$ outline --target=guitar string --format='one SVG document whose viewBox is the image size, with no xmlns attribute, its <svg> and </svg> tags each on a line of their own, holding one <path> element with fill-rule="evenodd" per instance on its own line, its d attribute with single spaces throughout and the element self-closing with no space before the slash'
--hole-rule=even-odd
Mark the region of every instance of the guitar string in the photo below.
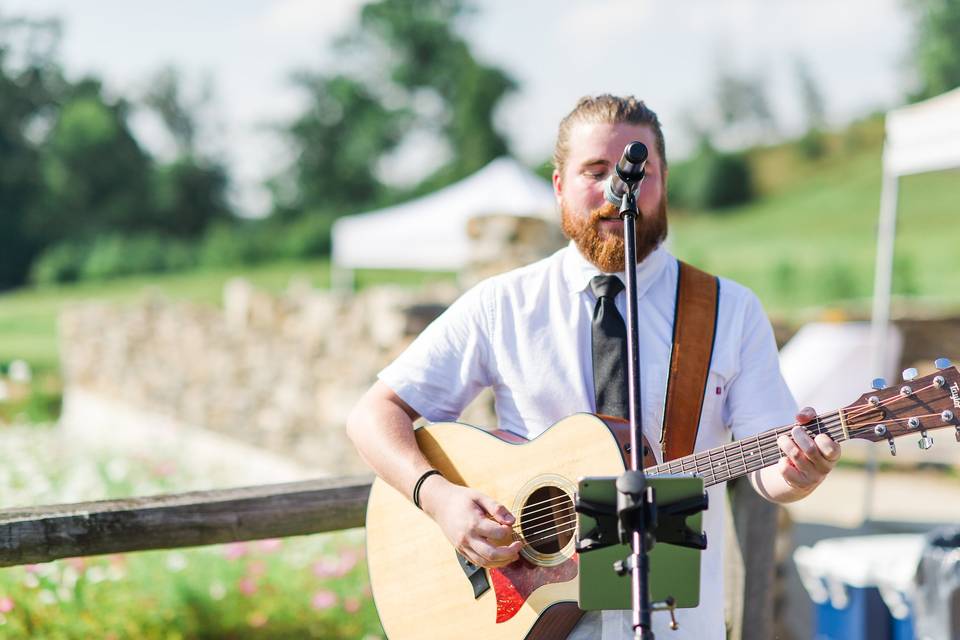
<svg viewBox="0 0 960 640">
<path fill-rule="evenodd" d="M 533 518 L 522 516 L 520 518 L 523 527 L 532 526 L 532 523 L 539 522 L 544 520 L 548 521 L 553 518 L 557 517 L 557 515 L 554 511 L 554 509 L 548 509 L 546 513 L 541 514 Z M 574 509 L 573 501 L 568 498 L 567 504 L 557 506 L 566 511 L 573 511 Z M 521 523 L 518 523 L 512 526 L 514 530 L 521 528 Z M 561 515 L 566 515 L 565 513 Z"/>
<path fill-rule="evenodd" d="M 565 491 L 562 495 L 556 496 L 540 501 L 527 503 L 522 508 L 522 514 L 526 517 L 536 513 L 540 513 L 546 511 L 548 512 L 559 505 L 561 501 L 569 501 L 572 499 Z M 531 507 L 538 507 L 538 508 L 530 510 Z"/>
<path fill-rule="evenodd" d="M 556 537 L 566 532 L 561 530 L 564 526 L 568 526 L 576 521 L 576 516 L 570 519 L 570 514 L 564 514 L 562 518 L 553 522 L 553 527 L 544 527 L 545 522 L 539 522 L 536 526 L 532 527 L 528 535 L 542 536 L 527 542 L 529 544 L 549 539 L 551 537 Z M 933 413 L 913 416 L 918 418 L 937 417 L 940 413 Z M 909 420 L 909 418 L 898 418 L 887 422 L 900 422 Z M 531 523 L 525 520 L 523 524 L 528 525 Z M 745 468 L 749 465 L 749 461 L 746 461 Z M 728 465 L 729 468 L 735 465 Z M 553 529 L 555 531 L 548 533 Z M 538 520 L 542 520 L 541 516 Z"/>
<path fill-rule="evenodd" d="M 544 527 L 542 522 L 538 527 L 533 527 L 529 534 L 533 536 L 540 536 L 528 540 L 526 536 L 520 536 L 515 539 L 521 540 L 528 546 L 541 542 L 547 541 L 553 538 L 558 538 L 566 533 L 576 531 L 577 527 L 577 518 L 575 515 L 571 518 L 569 514 L 565 514 L 562 519 L 555 521 L 552 527 Z M 933 413 L 914 416 L 919 419 L 939 416 L 939 413 Z M 897 418 L 886 422 L 900 422 L 907 421 L 911 418 Z"/>
<path fill-rule="evenodd" d="M 762 459 L 779 451 L 779 446 L 776 442 L 776 438 L 790 432 L 797 424 L 793 424 L 775 429 L 758 435 L 765 441 L 759 448 L 755 448 L 750 451 L 755 458 L 758 453 Z M 560 500 L 572 500 L 568 494 L 560 496 L 555 496 L 546 500 L 530 503 L 525 507 L 542 507 L 536 511 L 550 511 L 555 505 L 548 507 L 542 506 Z M 713 454 L 724 454 L 723 448 L 737 443 L 729 443 L 726 445 L 705 451 L 693 455 L 696 463 L 702 458 L 714 458 Z M 841 422 L 837 421 L 829 424 L 825 430 L 821 428 L 820 431 L 835 437 L 841 435 L 843 430 L 834 430 L 835 427 L 841 426 Z M 725 459 L 719 466 L 743 463 L 750 464 L 747 456 L 743 454 L 740 460 L 735 459 L 731 460 L 725 455 Z M 653 466 L 649 470 L 669 471 L 660 467 L 667 467 L 681 459 Z M 513 528 L 518 529 L 522 523 L 516 523 Z M 821 427 L 827 422 L 820 421 Z M 760 468 L 770 465 L 763 464 Z M 777 455 L 777 459 L 783 456 Z M 712 471 L 713 467 L 706 471 Z"/>
<path fill-rule="evenodd" d="M 871 404 L 855 405 L 850 408 L 851 411 L 863 407 L 864 411 L 842 417 L 839 411 L 818 415 L 815 422 L 805 423 L 808 430 L 812 424 L 821 433 L 825 432 L 836 440 L 841 440 L 843 419 L 856 419 L 880 408 L 902 401 L 905 397 L 901 395 L 894 395 L 875 406 Z M 735 456 L 730 460 L 729 449 L 742 447 L 743 439 L 697 454 L 693 455 L 693 466 L 699 466 L 706 457 L 711 464 L 709 472 L 713 477 L 708 479 L 704 476 L 708 486 L 718 483 L 716 469 L 722 468 L 725 464 L 729 467 L 738 467 L 742 464 L 745 470 L 753 462 L 741 453 L 740 457 Z M 797 423 L 756 435 L 758 449 L 751 449 L 748 455 L 753 457 L 757 451 L 764 462 L 768 454 L 779 459 L 779 447 L 775 441 L 776 437 L 789 432 Z M 658 465 L 650 469 L 656 475 L 679 468 L 682 472 L 685 464 L 683 458 Z M 931 384 L 910 393 L 914 396 L 936 386 Z M 724 460 L 717 464 L 712 464 L 714 454 L 723 456 Z M 764 463 L 751 471 L 768 466 Z M 839 432 L 835 430 L 838 425 L 842 428 Z M 857 425 L 856 429 L 863 428 Z"/>
<path fill-rule="evenodd" d="M 731 459 L 725 449 L 738 446 L 742 448 L 743 439 L 693 455 L 694 465 L 702 458 L 712 459 L 714 454 L 723 455 L 724 460 L 711 468 L 738 466 L 742 463 L 745 469 L 754 460 L 748 460 L 748 456 L 755 457 L 758 453 L 762 461 L 770 454 L 778 459 L 783 456 L 779 455 L 779 445 L 775 442 L 779 436 L 790 432 L 795 426 L 803 426 L 808 429 L 812 426 L 816 426 L 819 433 L 826 433 L 836 440 L 838 436 L 843 435 L 843 421 L 839 410 L 816 416 L 812 421 L 804 424 L 794 423 L 765 432 L 757 436 L 759 446 L 752 449 L 746 454 L 741 453 L 739 457 L 735 456 Z M 897 394 L 875 405 L 868 402 L 861 405 L 853 405 L 848 409 L 849 413 L 844 418 L 848 421 L 857 419 L 871 412 L 903 400 L 908 396 Z M 545 505 L 557 500 L 571 500 L 569 496 L 565 494 L 529 504 L 525 507 L 542 507 L 538 510 L 550 510 Z M 655 474 L 667 471 L 672 463 L 675 468 L 682 458 L 652 466 L 650 470 L 658 470 Z M 931 384 L 910 392 L 912 397 L 936 386 Z M 888 419 L 883 422 L 895 422 L 909 420 L 909 418 Z M 932 417 L 939 414 L 933 414 L 918 417 Z M 771 465 L 763 464 L 759 468 Z M 859 413 L 852 413 L 863 408 Z M 514 528 L 519 528 L 519 523 Z"/>
<path fill-rule="evenodd" d="M 576 523 L 576 517 L 564 521 L 556 523 L 556 526 L 533 532 L 530 535 L 543 536 L 529 539 L 525 536 L 521 536 L 516 538 L 523 541 L 528 545 L 547 540 L 552 537 L 557 537 L 563 533 L 555 531 L 560 529 L 563 527 L 568 527 Z M 576 529 L 575 525 L 573 530 Z"/>
<path fill-rule="evenodd" d="M 574 533 L 578 527 L 574 526 L 570 528 L 550 535 L 549 535 L 544 538 L 540 539 L 536 539 L 532 541 L 525 542 L 524 546 L 531 546 L 534 544 L 547 541 L 551 538 L 560 536 L 567 533 Z"/>
<path fill-rule="evenodd" d="M 571 514 L 561 520 L 551 524 L 554 526 L 549 526 L 541 525 L 541 527 L 526 534 L 525 535 L 521 531 L 518 539 L 528 540 L 531 538 L 538 540 L 537 536 L 541 536 L 557 529 L 574 524 L 577 520 L 576 514 Z"/>
<path fill-rule="evenodd" d="M 920 419 L 933 417 L 937 417 L 940 413 L 934 413 L 932 414 L 924 414 L 902 418 L 892 418 L 874 421 L 872 420 L 863 425 L 858 425 L 853 428 L 858 429 L 858 430 L 874 422 L 880 423 L 878 422 L 895 423 L 909 421 L 912 417 Z M 767 454 L 774 454 L 779 447 L 774 447 L 772 441 L 771 443 L 768 438 L 759 448 L 759 452 L 762 457 L 765 458 Z M 739 459 L 735 458 L 728 463 L 730 467 L 743 465 L 745 468 L 749 465 L 750 461 L 743 457 Z M 831 422 L 827 427 L 826 432 L 836 439 L 841 434 L 833 432 L 837 424 L 836 422 Z M 882 406 L 892 404 L 902 399 L 898 397 L 894 397 L 879 406 Z M 713 467 L 721 467 L 729 461 L 724 460 L 724 461 Z M 672 463 L 677 461 L 671 461 L 665 464 L 669 470 Z M 825 422 L 821 421 L 821 426 L 820 431 L 823 432 L 822 426 Z M 880 408 L 878 407 L 871 406 L 874 410 Z M 782 430 L 777 430 L 778 433 Z M 673 466 L 676 467 L 675 463 Z M 925 390 L 925 388 L 920 390 Z"/>
</svg>

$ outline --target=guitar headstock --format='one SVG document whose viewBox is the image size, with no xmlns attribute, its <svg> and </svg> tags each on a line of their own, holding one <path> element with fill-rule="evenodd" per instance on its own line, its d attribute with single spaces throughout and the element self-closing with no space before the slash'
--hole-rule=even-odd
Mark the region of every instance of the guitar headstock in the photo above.
<svg viewBox="0 0 960 640">
<path fill-rule="evenodd" d="M 909 369 L 904 372 L 904 382 L 900 385 L 887 387 L 882 380 L 875 380 L 874 391 L 865 393 L 855 402 L 843 408 L 841 414 L 846 424 L 849 437 L 869 440 L 875 442 L 886 440 L 890 443 L 891 453 L 895 453 L 894 438 L 910 434 L 920 434 L 919 445 L 921 449 L 929 449 L 933 442 L 926 432 L 949 427 L 955 429 L 956 440 L 960 441 L 960 371 L 944 358 L 936 360 L 937 372 L 919 378 L 915 369 Z"/>
</svg>

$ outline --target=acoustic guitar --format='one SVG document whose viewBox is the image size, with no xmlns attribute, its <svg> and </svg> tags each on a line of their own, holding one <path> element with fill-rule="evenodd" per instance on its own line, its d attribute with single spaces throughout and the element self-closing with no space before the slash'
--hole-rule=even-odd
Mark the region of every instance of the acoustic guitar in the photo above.
<svg viewBox="0 0 960 640">
<path fill-rule="evenodd" d="M 434 423 L 417 429 L 416 440 L 429 461 L 451 482 L 473 487 L 508 507 L 516 518 L 513 537 L 523 542 L 520 559 L 500 569 L 486 569 L 469 564 L 453 547 L 430 517 L 414 507 L 409 498 L 379 479 L 372 484 L 366 519 L 368 565 L 373 595 L 384 630 L 391 640 L 474 638 L 513 640 L 556 638 L 578 618 L 575 492 L 578 478 L 591 475 L 618 475 L 625 470 L 629 456 L 629 428 L 625 422 L 579 413 L 562 420 L 531 441 L 503 431 L 489 431 L 458 423 Z M 873 390 L 836 412 L 820 415 L 805 427 L 811 435 L 826 433 L 839 443 L 853 438 L 887 442 L 895 453 L 894 438 L 918 433 L 922 450 L 933 445 L 928 432 L 951 426 L 960 442 L 960 373 L 941 358 L 938 372 L 906 381 L 902 386 Z M 731 480 L 776 463 L 781 458 L 776 437 L 792 430 L 792 424 L 655 466 L 645 441 L 644 467 L 648 475 L 693 474 L 703 478 L 705 487 Z"/>
</svg>

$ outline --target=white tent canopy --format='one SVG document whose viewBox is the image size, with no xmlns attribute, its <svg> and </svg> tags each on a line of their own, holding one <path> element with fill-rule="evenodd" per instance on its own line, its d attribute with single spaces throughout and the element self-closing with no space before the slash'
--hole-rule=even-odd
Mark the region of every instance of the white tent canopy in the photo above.
<svg viewBox="0 0 960 640">
<path fill-rule="evenodd" d="M 872 318 L 873 332 L 874 370 L 881 371 L 885 356 L 885 339 L 889 322 L 892 275 L 899 181 L 901 176 L 960 167 L 960 87 L 934 98 L 887 112 L 886 135 L 883 154 L 883 173 Z"/>
<path fill-rule="evenodd" d="M 335 266 L 342 269 L 371 268 L 402 268 L 432 270 L 456 270 L 464 266 L 469 255 L 466 225 L 471 217 L 490 214 L 503 214 L 554 217 L 556 205 L 552 189 L 548 183 L 515 160 L 502 156 L 465 179 L 414 201 L 367 213 L 349 216 L 337 220 L 332 229 L 333 261 Z"/>
</svg>

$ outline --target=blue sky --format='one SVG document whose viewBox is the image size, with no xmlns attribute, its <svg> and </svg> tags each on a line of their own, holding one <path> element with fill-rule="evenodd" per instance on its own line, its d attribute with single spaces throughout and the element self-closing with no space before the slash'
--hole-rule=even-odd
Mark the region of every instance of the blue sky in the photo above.
<svg viewBox="0 0 960 640">
<path fill-rule="evenodd" d="M 782 131 L 788 134 L 802 126 L 794 62 L 800 56 L 820 83 L 830 122 L 841 123 L 866 112 L 899 104 L 910 85 L 905 63 L 910 45 L 911 25 L 902 0 L 796 0 L 680 0 L 673 2 L 646 0 L 527 0 L 477 0 L 477 11 L 459 26 L 480 58 L 505 68 L 519 81 L 521 89 L 505 102 L 497 117 L 519 158 L 532 164 L 549 156 L 557 122 L 581 95 L 600 92 L 631 93 L 642 97 L 661 115 L 672 156 L 682 155 L 689 145 L 683 121 L 685 114 L 703 118 L 712 107 L 713 80 L 720 64 L 743 74 L 763 76 Z M 206 144 L 228 159 L 237 183 L 237 198 L 249 212 L 261 211 L 268 201 L 258 183 L 282 167 L 287 155 L 268 125 L 286 120 L 303 106 L 287 79 L 295 68 L 332 68 L 339 63 L 327 49 L 332 37 L 352 25 L 362 0 L 165 0 L 0 0 L 0 15 L 61 16 L 66 27 L 60 55 L 71 76 L 94 71 L 116 92 L 131 96 L 144 91 L 152 74 L 165 65 L 176 65 L 196 87 L 204 77 L 212 81 L 215 96 Z M 411 180 L 430 169 L 431 141 L 422 139 L 406 150 Z M 143 115 L 135 122 L 138 131 L 156 153 L 165 154 L 170 147 L 156 122 Z M 633 68 L 625 69 L 613 63 L 632 58 Z"/>
</svg>

